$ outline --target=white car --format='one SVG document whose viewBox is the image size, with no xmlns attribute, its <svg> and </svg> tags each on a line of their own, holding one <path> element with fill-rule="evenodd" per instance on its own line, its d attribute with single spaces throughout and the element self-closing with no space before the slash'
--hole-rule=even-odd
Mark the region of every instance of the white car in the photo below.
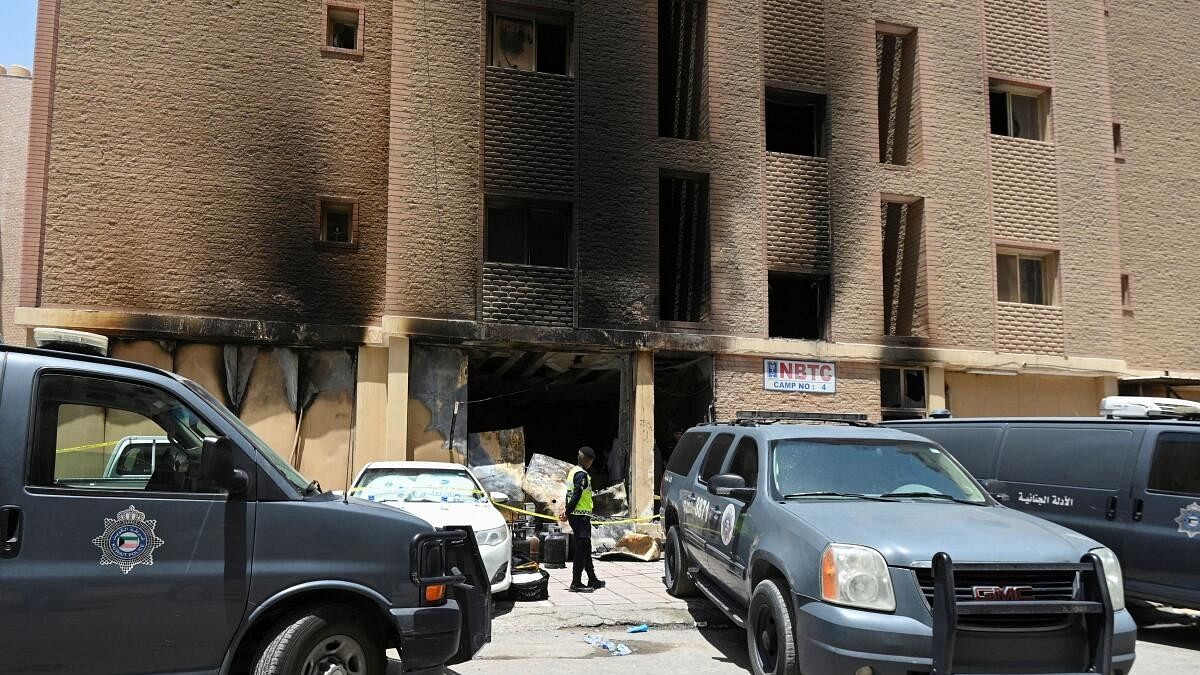
<svg viewBox="0 0 1200 675">
<path fill-rule="evenodd" d="M 492 593 L 505 592 L 511 585 L 512 541 L 507 523 L 492 501 L 502 502 L 507 498 L 501 493 L 488 494 L 467 467 L 453 463 L 402 461 L 380 461 L 366 464 L 354 480 L 351 496 L 394 506 L 425 520 L 435 527 L 454 525 L 467 525 L 473 528 L 486 569 L 490 576 Z"/>
</svg>

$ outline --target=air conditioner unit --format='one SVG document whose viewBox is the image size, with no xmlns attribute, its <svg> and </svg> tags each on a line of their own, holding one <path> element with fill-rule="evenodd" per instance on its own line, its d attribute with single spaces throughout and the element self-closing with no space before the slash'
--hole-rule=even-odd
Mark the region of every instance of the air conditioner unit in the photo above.
<svg viewBox="0 0 1200 675">
<path fill-rule="evenodd" d="M 87 332 L 55 328 L 35 328 L 33 332 L 34 343 L 38 347 L 44 349 L 99 356 L 107 356 L 109 342 L 107 337 Z"/>
<path fill-rule="evenodd" d="M 1153 418 L 1167 419 L 1190 418 L 1200 418 L 1200 402 L 1179 399 L 1123 396 L 1110 396 L 1102 399 L 1100 409 L 1101 416 L 1114 419 Z"/>
</svg>

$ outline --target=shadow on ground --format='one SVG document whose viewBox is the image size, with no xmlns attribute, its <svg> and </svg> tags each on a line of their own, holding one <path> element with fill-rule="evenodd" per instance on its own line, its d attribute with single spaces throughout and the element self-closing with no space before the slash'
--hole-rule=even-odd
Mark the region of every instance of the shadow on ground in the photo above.
<svg viewBox="0 0 1200 675">
<path fill-rule="evenodd" d="M 1184 610 L 1134 603 L 1128 607 L 1138 626 L 1138 638 L 1143 641 L 1176 648 L 1200 651 L 1200 614 Z"/>
<path fill-rule="evenodd" d="M 745 631 L 735 625 L 719 610 L 704 598 L 688 598 L 688 612 L 694 617 L 699 634 L 723 656 L 713 658 L 717 662 L 731 664 L 746 670 L 750 670 Z"/>
</svg>

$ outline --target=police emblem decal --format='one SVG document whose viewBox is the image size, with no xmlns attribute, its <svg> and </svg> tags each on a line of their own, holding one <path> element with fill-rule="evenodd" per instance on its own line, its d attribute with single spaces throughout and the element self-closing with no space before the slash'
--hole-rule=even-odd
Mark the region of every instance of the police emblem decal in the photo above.
<svg viewBox="0 0 1200 675">
<path fill-rule="evenodd" d="M 720 533 L 723 545 L 729 545 L 733 537 L 736 512 L 733 504 L 728 504 L 723 512 L 720 523 Z"/>
<path fill-rule="evenodd" d="M 157 520 L 145 519 L 145 514 L 132 505 L 127 509 L 119 512 L 116 518 L 105 518 L 104 532 L 91 541 L 101 550 L 100 565 L 117 565 L 124 574 L 128 574 L 136 565 L 145 565 L 149 566 L 154 564 L 153 554 L 156 549 L 166 543 L 155 535 Z"/>
<path fill-rule="evenodd" d="M 1186 534 L 1190 539 L 1200 534 L 1200 504 L 1194 502 L 1188 506 L 1180 509 L 1180 515 L 1174 520 L 1179 526 L 1178 531 L 1183 534 Z"/>
</svg>

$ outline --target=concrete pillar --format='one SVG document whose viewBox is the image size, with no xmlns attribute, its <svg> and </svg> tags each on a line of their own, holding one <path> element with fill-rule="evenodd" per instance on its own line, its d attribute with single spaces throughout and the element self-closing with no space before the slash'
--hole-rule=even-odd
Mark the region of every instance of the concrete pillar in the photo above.
<svg viewBox="0 0 1200 675">
<path fill-rule="evenodd" d="M 946 400 L 946 393 L 945 370 L 943 366 L 939 365 L 932 365 L 928 367 L 926 387 L 927 397 L 927 407 L 930 412 L 938 409 L 947 407 Z"/>
<path fill-rule="evenodd" d="M 390 337 L 387 348 L 385 430 L 386 458 L 390 460 L 410 460 L 408 445 L 409 374 L 410 370 L 410 340 L 406 337 Z"/>
<path fill-rule="evenodd" d="M 654 486 L 654 361 L 653 352 L 639 351 L 633 356 L 633 394 L 632 419 L 633 437 L 631 457 L 631 478 L 629 496 L 631 512 L 634 516 L 650 515 L 653 510 Z"/>
<path fill-rule="evenodd" d="M 1097 395 L 1096 402 L 1097 411 L 1099 408 L 1101 398 L 1108 396 L 1115 396 L 1119 394 L 1119 385 L 1117 377 L 1101 377 L 1096 380 Z"/>
<path fill-rule="evenodd" d="M 357 359 L 357 379 L 355 397 L 354 443 L 349 464 L 351 479 L 364 464 L 371 461 L 402 458 L 388 456 L 387 439 L 388 371 L 389 351 L 386 347 L 359 347 Z"/>
</svg>

